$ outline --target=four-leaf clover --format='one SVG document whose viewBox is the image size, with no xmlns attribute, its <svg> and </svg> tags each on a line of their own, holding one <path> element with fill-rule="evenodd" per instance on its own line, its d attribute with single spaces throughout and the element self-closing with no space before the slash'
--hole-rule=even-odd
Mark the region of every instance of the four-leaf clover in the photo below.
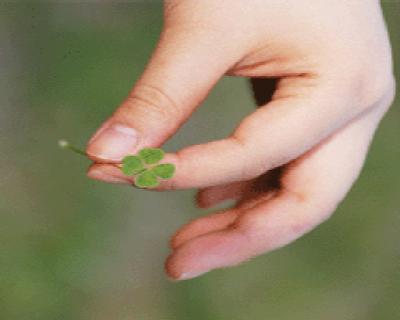
<svg viewBox="0 0 400 320">
<path fill-rule="evenodd" d="M 126 176 L 135 176 L 134 182 L 137 187 L 142 188 L 151 188 L 159 185 L 159 178 L 164 179 L 169 179 L 175 174 L 175 166 L 170 163 L 159 163 L 164 157 L 164 150 L 157 148 L 143 148 L 135 155 L 129 155 L 123 158 L 121 170 Z"/>
<path fill-rule="evenodd" d="M 151 188 L 159 185 L 159 179 L 169 179 L 175 174 L 175 166 L 171 163 L 158 163 L 163 159 L 165 154 L 163 150 L 158 148 L 151 148 L 147 147 L 142 149 L 135 155 L 128 155 L 122 159 L 121 171 L 128 176 L 135 176 L 134 183 L 138 188 Z M 81 155 L 87 156 L 86 152 L 72 145 L 67 140 L 59 140 L 59 147 L 69 149 L 72 151 Z"/>
</svg>

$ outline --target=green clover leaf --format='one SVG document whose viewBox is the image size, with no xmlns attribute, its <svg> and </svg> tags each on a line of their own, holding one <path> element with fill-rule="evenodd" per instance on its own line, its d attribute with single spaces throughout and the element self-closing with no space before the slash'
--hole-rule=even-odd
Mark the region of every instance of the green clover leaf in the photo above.
<svg viewBox="0 0 400 320">
<path fill-rule="evenodd" d="M 162 149 L 156 148 L 143 148 L 138 152 L 138 156 L 147 164 L 153 164 L 157 163 L 164 158 L 164 152 Z"/>
<path fill-rule="evenodd" d="M 159 182 L 155 173 L 150 170 L 147 170 L 143 172 L 136 176 L 135 180 L 135 184 L 137 187 L 144 188 L 148 188 L 155 187 L 159 185 Z"/>
<path fill-rule="evenodd" d="M 163 163 L 165 164 L 160 164 L 152 168 L 152 171 L 159 177 L 164 179 L 168 179 L 172 177 L 174 175 L 175 171 L 175 167 L 173 164 L 169 163 Z"/>
<path fill-rule="evenodd" d="M 145 168 L 143 164 L 141 159 L 137 156 L 133 155 L 129 155 L 129 156 L 124 157 L 122 161 L 122 165 L 121 169 L 124 174 L 128 176 L 132 176 L 137 174 L 144 170 Z"/>
</svg>

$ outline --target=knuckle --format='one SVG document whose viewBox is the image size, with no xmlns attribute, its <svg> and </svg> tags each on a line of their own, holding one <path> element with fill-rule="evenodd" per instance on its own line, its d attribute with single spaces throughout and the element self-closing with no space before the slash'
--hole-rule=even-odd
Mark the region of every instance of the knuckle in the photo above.
<svg viewBox="0 0 400 320">
<path fill-rule="evenodd" d="M 362 84 L 360 90 L 362 101 L 367 108 L 373 106 L 378 105 L 389 97 L 390 103 L 393 101 L 395 92 L 395 81 L 393 75 L 389 73 L 388 74 L 380 73 L 375 76 L 371 77 L 371 74 L 366 80 L 362 81 Z"/>
<path fill-rule="evenodd" d="M 154 86 L 148 85 L 141 85 L 136 87 L 128 97 L 127 109 L 133 108 L 135 109 L 135 113 L 144 114 L 148 116 L 153 119 L 156 119 L 162 121 L 172 121 L 181 116 L 182 112 L 181 108 L 178 105 L 166 92 L 159 88 Z"/>
<path fill-rule="evenodd" d="M 334 85 L 330 88 L 341 89 L 342 96 L 352 97 L 353 102 L 360 112 L 379 106 L 390 97 L 393 101 L 395 82 L 392 58 L 391 54 L 378 48 L 380 54 L 369 52 L 365 50 L 361 51 L 356 51 L 351 54 L 347 54 L 344 59 L 340 54 L 338 58 L 341 62 L 333 65 L 330 60 L 326 68 L 328 77 Z"/>
<path fill-rule="evenodd" d="M 380 61 L 372 61 L 367 65 L 364 63 L 354 62 L 353 76 L 351 78 L 356 88 L 355 92 L 360 103 L 365 109 L 378 105 L 390 95 L 393 101 L 395 88 L 395 80 L 391 60 L 390 58 Z"/>
<path fill-rule="evenodd" d="M 391 75 L 388 80 L 388 84 L 386 88 L 385 89 L 385 93 L 384 97 L 386 98 L 387 96 L 387 101 L 385 101 L 386 107 L 389 108 L 394 101 L 396 96 L 396 82 L 394 74 L 391 74 Z"/>
</svg>

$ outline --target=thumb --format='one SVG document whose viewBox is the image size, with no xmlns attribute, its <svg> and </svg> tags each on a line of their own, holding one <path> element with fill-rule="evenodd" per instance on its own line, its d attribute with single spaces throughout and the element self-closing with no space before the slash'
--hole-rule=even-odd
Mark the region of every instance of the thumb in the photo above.
<svg viewBox="0 0 400 320">
<path fill-rule="evenodd" d="M 203 29 L 198 31 L 191 29 L 189 33 L 187 29 L 171 27 L 163 31 L 156 49 L 144 72 L 125 101 L 121 104 L 110 118 L 106 120 L 89 141 L 87 151 L 89 157 L 96 161 L 118 162 L 127 154 L 135 152 L 143 147 L 156 147 L 162 145 L 185 121 L 205 97 L 221 76 L 226 72 L 236 59 L 234 51 L 230 54 L 225 46 L 216 46 L 217 38 L 215 34 L 206 33 Z"/>
</svg>

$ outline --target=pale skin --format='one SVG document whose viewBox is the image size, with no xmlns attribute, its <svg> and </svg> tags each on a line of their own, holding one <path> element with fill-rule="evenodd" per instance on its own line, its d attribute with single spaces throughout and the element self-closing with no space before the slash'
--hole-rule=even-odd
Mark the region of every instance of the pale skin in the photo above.
<svg viewBox="0 0 400 320">
<path fill-rule="evenodd" d="M 278 78 L 277 87 L 270 99 L 241 121 L 226 139 L 186 147 L 174 153 L 168 153 L 163 161 L 176 164 L 176 174 L 172 179 L 163 181 L 156 191 L 199 188 L 196 199 L 199 207 L 208 208 L 228 199 L 236 200 L 233 207 L 191 221 L 176 232 L 171 241 L 172 252 L 166 262 L 166 272 L 173 279 L 181 280 L 193 278 L 211 270 L 235 265 L 288 244 L 306 233 L 330 217 L 358 177 L 377 126 L 393 101 L 395 91 L 390 44 L 379 1 L 373 0 L 171 0 L 165 2 L 164 27 L 158 44 L 145 70 L 128 97 L 104 123 L 88 143 L 87 152 L 94 161 L 88 172 L 88 177 L 113 183 L 133 183 L 113 163 L 118 164 L 124 156 L 145 147 L 159 147 L 177 131 L 204 99 L 219 79 L 225 75 L 255 78 Z"/>
</svg>

